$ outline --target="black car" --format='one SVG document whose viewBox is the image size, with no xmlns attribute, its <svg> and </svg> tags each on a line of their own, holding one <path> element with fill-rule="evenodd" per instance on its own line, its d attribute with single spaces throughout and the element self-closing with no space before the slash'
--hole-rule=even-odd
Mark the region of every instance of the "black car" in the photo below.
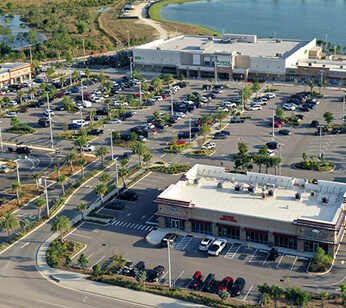
<svg viewBox="0 0 346 308">
<path fill-rule="evenodd" d="M 182 133 L 178 133 L 178 139 L 186 139 L 190 138 L 190 132 L 180 132 Z M 191 138 L 195 138 L 196 135 L 193 131 L 192 133 L 192 128 L 191 131 Z"/>
<path fill-rule="evenodd" d="M 209 273 L 206 279 L 205 278 L 205 282 L 202 290 L 204 292 L 211 292 L 212 288 L 216 285 L 215 274 Z"/>
<path fill-rule="evenodd" d="M 207 97 L 209 99 L 215 99 L 216 97 L 213 93 L 209 93 L 203 96 Z"/>
<path fill-rule="evenodd" d="M 15 151 L 13 148 L 9 147 L 8 146 L 8 150 L 11 154 L 11 152 L 16 152 L 18 154 L 28 154 L 32 152 L 32 149 L 26 146 L 19 146 L 21 147 L 17 147 Z"/>
<path fill-rule="evenodd" d="M 320 125 L 319 121 L 315 120 L 313 120 L 310 125 L 310 127 L 318 127 Z"/>
<path fill-rule="evenodd" d="M 122 275 L 128 276 L 132 276 L 133 271 L 134 267 L 132 262 L 130 261 L 128 262 L 124 265 L 124 266 L 122 270 Z"/>
<path fill-rule="evenodd" d="M 279 130 L 278 134 L 279 133 L 283 135 L 290 135 L 291 133 L 291 131 L 287 129 L 281 129 L 283 130 Z"/>
<path fill-rule="evenodd" d="M 192 133 L 198 133 L 199 132 L 199 128 L 197 127 L 192 127 L 191 130 Z"/>
<path fill-rule="evenodd" d="M 100 129 L 92 129 L 86 133 L 88 134 L 86 135 L 91 135 L 98 136 L 104 133 L 104 131 Z"/>
<path fill-rule="evenodd" d="M 227 135 L 222 132 L 217 132 L 214 134 L 214 138 L 217 139 L 226 139 L 227 137 Z"/>
<path fill-rule="evenodd" d="M 91 121 L 91 117 L 90 116 L 86 116 L 85 120 L 87 121 Z M 95 116 L 93 118 L 94 121 L 98 121 L 99 119 L 99 117 Z"/>
<path fill-rule="evenodd" d="M 140 261 L 135 265 L 134 270 L 134 274 L 138 273 L 136 272 L 144 271 L 145 269 L 145 263 L 144 261 Z"/>
<path fill-rule="evenodd" d="M 301 120 L 302 120 L 306 117 L 305 116 L 301 114 L 297 114 L 296 116 L 295 114 L 295 117 Z"/>
<path fill-rule="evenodd" d="M 276 261 L 276 259 L 279 255 L 278 250 L 277 248 L 272 248 L 269 253 L 268 257 L 268 261 Z"/>
<path fill-rule="evenodd" d="M 299 107 L 299 110 L 305 112 L 311 111 L 310 110 L 310 108 L 303 106 L 304 107 Z"/>
<path fill-rule="evenodd" d="M 124 203 L 117 200 L 114 200 L 112 201 L 105 206 L 105 208 L 111 209 L 120 210 L 124 208 Z"/>
<path fill-rule="evenodd" d="M 134 201 L 138 199 L 138 195 L 135 191 L 127 190 L 127 191 L 119 195 L 118 198 L 123 200 Z"/>
<path fill-rule="evenodd" d="M 161 242 L 161 246 L 165 247 L 169 246 L 167 245 L 168 241 L 171 243 L 176 242 L 178 238 L 178 235 L 174 233 L 168 233 L 162 238 Z"/>
<path fill-rule="evenodd" d="M 124 152 L 122 156 L 124 160 L 125 159 L 129 159 L 132 155 L 132 153 L 130 152 Z"/>
<path fill-rule="evenodd" d="M 240 294 L 244 288 L 246 283 L 244 278 L 238 277 L 240 278 L 237 278 L 232 287 L 231 287 L 229 292 L 232 297 L 234 297 L 240 295 Z"/>
<path fill-rule="evenodd" d="M 279 147 L 279 143 L 274 141 L 273 141 L 266 143 L 266 145 L 268 148 L 269 149 L 274 150 L 278 148 Z"/>
<path fill-rule="evenodd" d="M 99 115 L 108 115 L 108 113 L 106 109 L 98 109 L 97 111 L 96 109 L 96 114 Z"/>
<path fill-rule="evenodd" d="M 147 279 L 147 281 L 151 282 L 155 282 L 157 281 L 163 276 L 165 268 L 162 266 L 157 266 L 152 270 L 150 270 Z"/>
</svg>

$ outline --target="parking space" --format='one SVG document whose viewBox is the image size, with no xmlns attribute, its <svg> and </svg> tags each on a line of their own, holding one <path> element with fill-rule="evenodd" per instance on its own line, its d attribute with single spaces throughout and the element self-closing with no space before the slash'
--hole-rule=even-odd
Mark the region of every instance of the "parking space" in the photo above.
<svg viewBox="0 0 346 308">
<path fill-rule="evenodd" d="M 268 258 L 269 252 L 268 250 L 257 249 L 250 260 L 248 261 L 251 262 L 251 265 L 256 266 L 263 266 L 265 262 L 266 262 Z"/>
<path fill-rule="evenodd" d="M 291 270 L 295 272 L 302 273 L 306 273 L 308 267 L 310 263 L 310 258 L 303 257 L 299 257 L 295 259 L 295 263 L 292 265 Z"/>
</svg>

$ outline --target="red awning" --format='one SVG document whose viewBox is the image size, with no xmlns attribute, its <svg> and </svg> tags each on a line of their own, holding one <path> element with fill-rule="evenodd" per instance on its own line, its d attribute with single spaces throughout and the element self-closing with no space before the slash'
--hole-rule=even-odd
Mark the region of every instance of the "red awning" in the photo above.
<svg viewBox="0 0 346 308">
<path fill-rule="evenodd" d="M 93 55 L 97 54 L 97 52 L 93 51 L 90 53 Z"/>
<path fill-rule="evenodd" d="M 100 53 L 102 53 L 106 54 L 107 52 L 105 50 L 101 50 Z"/>
</svg>

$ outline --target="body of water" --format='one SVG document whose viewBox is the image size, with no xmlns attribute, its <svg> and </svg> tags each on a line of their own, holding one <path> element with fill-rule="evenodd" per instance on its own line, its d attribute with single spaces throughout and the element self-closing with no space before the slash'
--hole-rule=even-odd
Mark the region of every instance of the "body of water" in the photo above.
<svg viewBox="0 0 346 308">
<path fill-rule="evenodd" d="M 29 32 L 30 30 L 20 19 L 20 15 L 13 15 L 13 17 L 11 18 L 7 16 L 0 16 L 0 25 L 2 25 L 8 27 L 12 30 L 14 38 L 15 37 L 16 37 L 18 33 L 25 32 Z M 9 43 L 10 46 L 14 49 L 20 49 L 26 47 L 30 46 L 29 45 L 19 41 L 15 40 L 13 43 Z M 47 38 L 44 34 L 37 32 L 35 32 L 37 36 L 39 42 L 41 42 L 47 39 Z"/>
<path fill-rule="evenodd" d="M 328 34 L 327 41 L 342 47 L 346 46 L 346 28 L 345 24 L 346 14 L 346 1 L 342 0 L 226 0 L 210 0 L 206 1 L 188 2 L 180 4 L 170 4 L 162 8 L 160 14 L 163 19 L 167 20 L 187 23 L 206 27 L 221 32 L 239 34 L 255 34 L 259 37 L 273 37 L 295 39 L 311 39 L 315 38 L 325 40 Z"/>
</svg>

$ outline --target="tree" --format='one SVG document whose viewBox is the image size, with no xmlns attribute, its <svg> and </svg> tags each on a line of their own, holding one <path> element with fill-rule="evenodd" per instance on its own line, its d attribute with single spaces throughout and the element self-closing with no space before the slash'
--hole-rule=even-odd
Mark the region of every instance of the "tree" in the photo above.
<svg viewBox="0 0 346 308">
<path fill-rule="evenodd" d="M 85 70 L 85 73 L 89 81 L 90 73 L 91 75 L 91 70 L 87 67 Z"/>
<path fill-rule="evenodd" d="M 133 141 L 132 142 L 137 140 L 137 134 L 135 132 L 131 132 L 129 137 L 129 141 Z"/>
<path fill-rule="evenodd" d="M 280 157 L 272 157 L 272 162 L 273 166 L 275 169 L 275 175 L 277 175 L 277 169 L 280 165 L 282 161 Z"/>
<path fill-rule="evenodd" d="M 284 294 L 287 301 L 290 305 L 292 307 L 296 300 L 297 296 L 297 289 L 294 287 L 288 287 L 285 292 Z"/>
<path fill-rule="evenodd" d="M 63 89 L 64 83 L 66 81 L 66 77 L 62 76 L 59 78 L 59 81 L 61 82 L 61 86 Z"/>
<path fill-rule="evenodd" d="M 308 156 L 306 152 L 305 151 L 302 155 L 303 160 L 306 161 L 308 160 Z"/>
<path fill-rule="evenodd" d="M 103 166 L 104 164 L 104 159 L 105 155 L 109 153 L 108 149 L 106 148 L 108 147 L 102 146 L 99 148 L 98 148 L 95 154 L 97 157 L 101 157 L 102 163 Z"/>
<path fill-rule="evenodd" d="M 110 174 L 106 173 L 102 173 L 102 174 L 99 179 L 99 181 L 105 184 L 106 184 L 111 181 L 111 179 Z"/>
<path fill-rule="evenodd" d="M 266 174 L 268 174 L 268 169 L 271 167 L 273 167 L 274 161 L 273 163 L 273 158 L 269 156 L 266 156 L 265 159 L 265 163 L 264 161 L 266 168 Z"/>
<path fill-rule="evenodd" d="M 184 74 L 180 74 L 178 77 L 178 79 L 181 83 L 185 78 L 185 75 Z"/>
<path fill-rule="evenodd" d="M 35 206 L 38 210 L 39 221 L 41 218 L 41 214 L 42 208 L 46 206 L 46 201 L 43 199 L 37 199 L 35 202 Z"/>
<path fill-rule="evenodd" d="M 267 284 L 267 283 L 262 284 L 264 285 L 257 285 L 258 290 L 261 294 L 262 299 L 261 300 L 261 307 L 264 303 L 265 306 L 267 302 L 267 300 L 266 294 L 268 294 L 270 289 L 270 288 Z"/>
<path fill-rule="evenodd" d="M 31 97 L 31 100 L 34 100 L 34 96 L 37 91 L 37 89 L 33 87 L 32 86 L 29 90 L 29 93 Z"/>
<path fill-rule="evenodd" d="M 72 259 L 71 259 L 70 255 L 66 255 L 65 260 L 65 264 L 64 262 L 65 267 L 70 267 L 71 263 L 72 263 Z"/>
<path fill-rule="evenodd" d="M 14 36 L 11 28 L 1 25 L 0 26 L 0 41 L 4 42 L 5 45 L 14 41 Z"/>
<path fill-rule="evenodd" d="M 172 83 L 174 80 L 173 75 L 171 74 L 161 74 L 160 78 L 162 79 L 164 83 L 168 84 L 169 87 L 171 82 Z"/>
<path fill-rule="evenodd" d="M 326 161 L 325 154 L 323 153 L 321 153 L 320 159 L 322 162 L 323 163 L 327 162 Z"/>
<path fill-rule="evenodd" d="M 88 209 L 88 205 L 86 203 L 82 202 L 77 206 L 77 211 L 80 212 L 81 212 L 82 216 L 82 220 L 84 220 L 84 211 Z"/>
<path fill-rule="evenodd" d="M 251 97 L 251 91 L 249 87 L 247 86 L 244 87 L 244 88 L 240 90 L 239 95 L 239 97 L 241 98 L 243 105 L 244 110 L 245 108 L 245 106 L 247 102 Z"/>
<path fill-rule="evenodd" d="M 258 165 L 259 169 L 259 171 L 257 172 L 261 173 L 261 169 L 263 164 L 264 164 L 266 157 L 265 155 L 259 154 L 257 155 L 256 155 L 253 157 L 254 163 Z"/>
<path fill-rule="evenodd" d="M 251 88 L 251 89 L 255 94 L 256 92 L 256 98 L 258 94 L 258 93 L 261 89 L 261 86 L 258 80 L 259 79 L 254 79 L 253 84 Z"/>
<path fill-rule="evenodd" d="M 118 171 L 118 175 L 122 178 L 124 188 L 125 186 L 126 188 L 126 180 L 125 182 L 126 177 L 129 173 L 129 170 L 127 168 L 123 168 Z"/>
<path fill-rule="evenodd" d="M 107 98 L 106 100 L 105 98 L 105 103 L 107 107 L 107 112 L 109 117 L 109 106 L 111 102 L 111 99 Z"/>
<path fill-rule="evenodd" d="M 85 253 L 82 253 L 77 261 L 80 266 L 80 267 L 84 268 L 87 264 L 89 261 L 85 255 L 83 254 Z"/>
<path fill-rule="evenodd" d="M 22 91 L 18 91 L 17 94 L 17 98 L 21 99 L 20 100 L 20 104 L 22 104 L 22 100 L 25 95 L 26 94 Z"/>
<path fill-rule="evenodd" d="M 67 179 L 65 175 L 61 175 L 57 177 L 57 183 L 61 185 L 63 193 L 63 195 L 65 195 L 65 191 L 64 184 L 66 180 Z"/>
<path fill-rule="evenodd" d="M 99 264 L 95 264 L 92 268 L 93 272 L 93 275 L 97 277 L 102 274 L 101 266 Z"/>
<path fill-rule="evenodd" d="M 35 180 L 35 185 L 36 183 L 37 192 L 39 189 L 39 185 L 38 181 L 40 177 L 40 174 L 36 172 L 34 172 L 31 177 L 32 177 L 33 180 Z"/>
<path fill-rule="evenodd" d="M 248 152 L 248 148 L 247 144 L 243 141 L 242 141 L 238 143 L 238 151 L 237 155 L 240 156 L 245 156 Z"/>
<path fill-rule="evenodd" d="M 64 243 L 63 234 L 69 230 L 70 228 L 70 221 L 68 217 L 63 215 L 59 217 L 57 216 L 54 222 L 51 227 L 51 231 L 54 232 L 59 232 L 60 234 L 60 240 L 63 244 Z"/>
<path fill-rule="evenodd" d="M 68 154 L 66 155 L 66 159 L 70 164 L 71 171 L 72 173 L 74 169 L 73 168 L 73 162 L 76 158 L 76 156 L 73 150 Z"/>
<path fill-rule="evenodd" d="M 62 128 L 66 139 L 68 128 L 69 130 L 69 124 L 66 122 L 64 122 Z"/>
<path fill-rule="evenodd" d="M 276 112 L 276 116 L 280 118 L 282 118 L 284 115 L 284 109 L 280 107 L 278 108 L 277 108 Z"/>
<path fill-rule="evenodd" d="M 139 158 L 140 165 L 142 165 L 141 156 L 145 154 L 145 153 L 149 151 L 148 150 L 146 146 L 143 142 L 136 142 L 134 146 L 133 147 L 133 154 L 137 154 Z"/>
<path fill-rule="evenodd" d="M 319 294 L 319 296 L 321 300 L 321 307 L 324 308 L 325 300 L 328 299 L 328 292 L 326 291 L 321 291 Z"/>
<path fill-rule="evenodd" d="M 147 278 L 147 272 L 144 270 L 140 270 L 142 271 L 138 271 L 135 276 L 136 282 L 137 280 L 140 284 L 144 283 L 144 291 L 145 289 L 145 282 Z"/>
<path fill-rule="evenodd" d="M 325 121 L 329 126 L 330 124 L 334 119 L 334 117 L 332 113 L 330 112 L 325 112 L 323 115 L 323 117 Z"/>
<path fill-rule="evenodd" d="M 305 307 L 308 303 L 310 296 L 311 295 L 307 292 L 303 291 L 299 289 L 296 290 L 298 291 L 297 293 L 296 304 L 300 306 L 301 307 Z"/>
<path fill-rule="evenodd" d="M 283 289 L 279 286 L 274 284 L 269 289 L 269 291 L 270 297 L 274 299 L 275 308 L 277 308 L 277 299 L 281 297 L 284 293 Z"/>
<path fill-rule="evenodd" d="M 222 121 L 227 118 L 228 115 L 227 112 L 223 111 L 221 111 L 217 112 L 214 116 L 218 121 L 219 119 L 220 127 L 221 129 Z"/>
<path fill-rule="evenodd" d="M 88 142 L 86 136 L 80 136 L 75 140 L 74 144 L 76 144 L 74 145 L 80 148 L 80 152 L 82 157 L 84 157 L 84 151 L 83 147 L 88 144 Z"/>
<path fill-rule="evenodd" d="M 99 183 L 101 184 L 97 184 L 95 188 L 95 192 L 99 197 L 100 195 L 102 205 L 103 203 L 103 198 L 106 193 L 108 189 L 107 185 L 103 183 Z"/>
<path fill-rule="evenodd" d="M 87 163 L 87 161 L 83 158 L 78 161 L 78 165 L 81 167 L 82 173 L 82 177 L 84 180 L 84 167 Z"/>
<path fill-rule="evenodd" d="M 94 111 L 89 111 L 88 113 L 88 117 L 89 116 L 91 121 L 91 125 L 93 125 L 94 119 L 95 115 L 96 117 L 96 112 Z"/>
<path fill-rule="evenodd" d="M 2 229 L 7 231 L 8 233 L 8 238 L 10 235 L 11 231 L 19 227 L 19 221 L 16 215 L 12 213 L 8 212 L 4 214 L 0 224 L 1 228 Z"/>
<path fill-rule="evenodd" d="M 224 301 L 226 301 L 230 296 L 229 292 L 226 290 L 220 290 L 218 293 L 219 297 Z"/>
<path fill-rule="evenodd" d="M 120 160 L 120 163 L 122 167 L 125 167 L 129 162 L 130 161 L 126 158 L 124 158 Z"/>
<path fill-rule="evenodd" d="M 20 192 L 21 184 L 18 182 L 14 182 L 12 185 L 12 190 L 16 193 L 17 199 L 17 204 L 20 205 L 20 201 L 19 196 L 20 198 Z"/>
<path fill-rule="evenodd" d="M 207 115 L 203 115 L 200 120 L 202 123 L 211 122 L 213 121 L 213 117 L 211 115 L 205 114 Z"/>
<path fill-rule="evenodd" d="M 320 95 L 322 93 L 322 89 L 324 86 L 324 82 L 322 81 L 318 83 L 319 91 Z"/>
<path fill-rule="evenodd" d="M 156 77 L 152 79 L 151 84 L 155 89 L 156 91 L 157 89 L 158 88 L 162 86 L 162 81 L 158 78 Z"/>
<path fill-rule="evenodd" d="M 80 75 L 78 71 L 73 71 L 72 75 L 73 81 L 74 83 L 76 80 L 79 76 Z"/>
<path fill-rule="evenodd" d="M 149 170 L 149 164 L 152 158 L 153 157 L 151 153 L 145 153 L 143 156 L 143 160 L 146 164 L 147 162 L 147 167 Z"/>
<path fill-rule="evenodd" d="M 206 136 L 210 134 L 211 133 L 211 129 L 209 125 L 208 124 L 204 124 L 200 126 L 200 133 L 204 138 L 205 141 Z"/>
</svg>

